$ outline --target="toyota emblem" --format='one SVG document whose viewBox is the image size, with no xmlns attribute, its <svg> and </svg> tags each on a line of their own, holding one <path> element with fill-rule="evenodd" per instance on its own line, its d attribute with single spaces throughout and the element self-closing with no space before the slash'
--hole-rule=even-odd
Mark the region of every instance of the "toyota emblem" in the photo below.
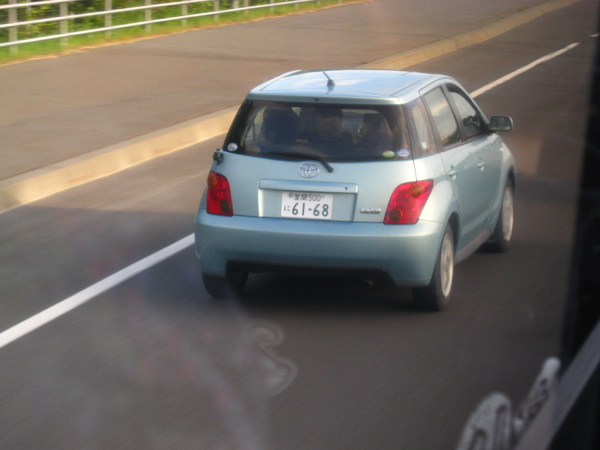
<svg viewBox="0 0 600 450">
<path fill-rule="evenodd" d="M 319 171 L 319 169 L 317 165 L 310 163 L 306 163 L 301 165 L 298 169 L 298 173 L 301 177 L 306 178 L 312 178 L 318 175 Z"/>
</svg>

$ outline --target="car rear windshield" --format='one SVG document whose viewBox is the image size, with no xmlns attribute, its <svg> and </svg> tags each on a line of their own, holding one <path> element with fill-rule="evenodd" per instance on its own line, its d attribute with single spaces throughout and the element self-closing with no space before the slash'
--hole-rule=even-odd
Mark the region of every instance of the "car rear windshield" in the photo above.
<svg viewBox="0 0 600 450">
<path fill-rule="evenodd" d="M 313 155 L 330 161 L 349 161 L 399 159 L 405 159 L 411 157 L 408 135 L 402 111 L 398 106 L 391 105 L 377 106 L 306 103 L 289 103 L 254 101 L 246 101 L 242 107 L 226 140 L 225 148 L 231 151 L 236 151 L 251 155 L 277 158 L 297 156 L 301 154 Z"/>
</svg>

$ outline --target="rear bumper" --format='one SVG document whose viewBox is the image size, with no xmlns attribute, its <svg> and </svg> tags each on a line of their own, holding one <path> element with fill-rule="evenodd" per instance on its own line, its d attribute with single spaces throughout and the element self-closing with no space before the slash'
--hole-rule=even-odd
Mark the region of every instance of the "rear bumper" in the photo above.
<svg viewBox="0 0 600 450">
<path fill-rule="evenodd" d="M 247 217 L 243 216 L 224 217 L 208 214 L 202 208 L 196 217 L 195 246 L 202 273 L 224 277 L 228 264 L 233 263 L 239 264 L 295 267 L 300 271 L 304 268 L 319 269 L 384 271 L 400 286 L 426 286 L 430 281 L 444 228 L 441 223 L 421 221 L 413 225 L 386 225 L 379 223 L 366 223 Z"/>
</svg>

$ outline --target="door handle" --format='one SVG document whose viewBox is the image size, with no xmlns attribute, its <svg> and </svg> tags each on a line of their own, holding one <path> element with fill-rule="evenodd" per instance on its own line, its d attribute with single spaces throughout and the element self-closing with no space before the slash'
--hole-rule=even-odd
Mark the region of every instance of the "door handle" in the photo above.
<svg viewBox="0 0 600 450">
<path fill-rule="evenodd" d="M 481 169 L 482 170 L 484 170 L 485 164 L 485 162 L 481 161 L 477 163 L 477 167 Z"/>
<path fill-rule="evenodd" d="M 448 176 L 453 179 L 455 179 L 457 175 L 458 171 L 452 167 L 448 172 Z"/>
</svg>

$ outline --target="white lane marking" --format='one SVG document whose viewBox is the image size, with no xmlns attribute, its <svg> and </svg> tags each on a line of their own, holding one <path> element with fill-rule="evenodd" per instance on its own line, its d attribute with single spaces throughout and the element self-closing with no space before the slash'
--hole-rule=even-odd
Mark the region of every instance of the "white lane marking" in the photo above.
<svg viewBox="0 0 600 450">
<path fill-rule="evenodd" d="M 16 325 L 1 333 L 0 334 L 0 348 L 1 348 L 61 316 L 136 275 L 183 250 L 193 244 L 194 240 L 194 236 L 190 235 L 117 272 L 43 311 Z"/>
<path fill-rule="evenodd" d="M 537 174 L 541 155 L 542 142 L 538 136 L 525 136 L 521 139 L 526 139 L 522 148 L 529 150 L 519 156 L 519 171 L 528 174 Z M 553 53 L 540 58 L 529 64 L 508 74 L 497 80 L 474 91 L 470 95 L 474 98 L 518 76 L 542 63 L 546 62 L 578 46 L 580 43 L 572 43 L 566 47 Z"/>
<path fill-rule="evenodd" d="M 145 270 L 170 257 L 193 244 L 194 236 L 190 235 L 165 248 L 133 264 L 47 309 L 1 333 L 0 334 L 0 348 L 1 348 L 85 303 L 93 298 Z M 559 51 L 543 57 L 471 93 L 472 98 L 478 96 L 542 63 L 550 60 L 566 52 L 579 45 L 579 43 L 573 43 Z"/>
<path fill-rule="evenodd" d="M 548 61 L 561 55 L 566 52 L 571 50 L 579 45 L 579 43 L 573 43 L 558 51 L 540 58 L 529 64 L 521 68 L 516 70 L 501 78 L 495 81 L 472 92 L 470 95 L 474 98 L 500 85 L 533 68 L 538 65 Z"/>
</svg>

